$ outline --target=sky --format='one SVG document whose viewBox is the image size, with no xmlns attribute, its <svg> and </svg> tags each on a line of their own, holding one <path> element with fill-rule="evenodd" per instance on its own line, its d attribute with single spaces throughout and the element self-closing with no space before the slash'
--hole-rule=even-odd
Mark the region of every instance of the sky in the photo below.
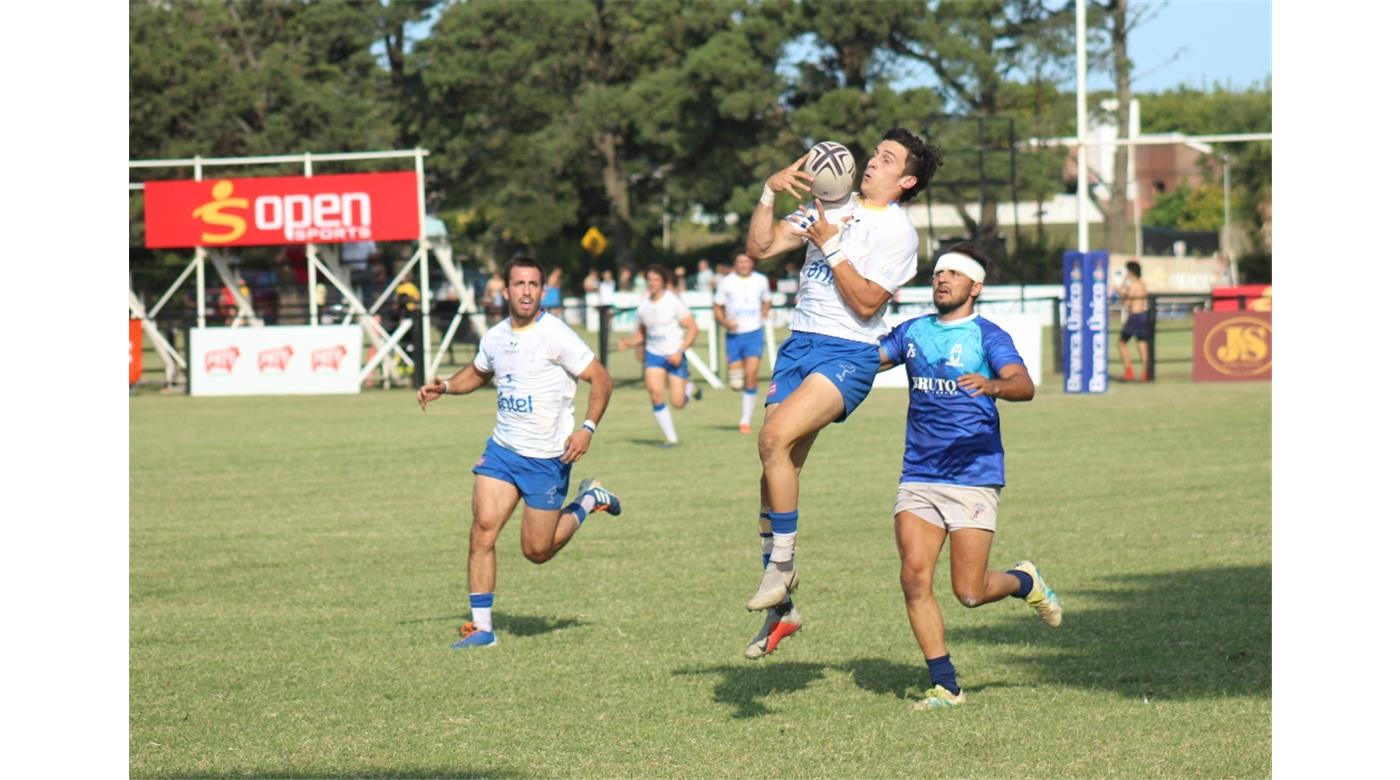
<svg viewBox="0 0 1400 780">
<path fill-rule="evenodd" d="M 1225 84 L 1237 89 L 1261 84 L 1272 75 L 1272 4 L 1267 0 L 1169 0 L 1164 4 L 1159 2 L 1130 4 L 1130 14 L 1135 5 L 1157 9 L 1129 38 L 1129 56 L 1134 62 L 1135 79 L 1132 86 L 1135 91 L 1159 92 L 1181 85 L 1199 88 Z M 1106 89 L 1112 86 L 1105 74 L 1089 78 L 1089 89 Z"/>
</svg>

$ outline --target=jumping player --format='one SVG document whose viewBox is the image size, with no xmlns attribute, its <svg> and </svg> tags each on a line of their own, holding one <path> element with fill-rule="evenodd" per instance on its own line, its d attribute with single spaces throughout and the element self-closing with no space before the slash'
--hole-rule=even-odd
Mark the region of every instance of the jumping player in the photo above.
<svg viewBox="0 0 1400 780">
<path fill-rule="evenodd" d="M 763 325 L 771 310 L 771 296 L 766 275 L 754 271 L 754 260 L 741 252 L 736 258 L 733 272 L 723 276 L 717 284 L 714 300 L 714 317 L 727 331 L 725 345 L 730 384 L 733 389 L 742 389 L 743 393 L 739 431 L 744 434 L 751 433 L 751 418 L 756 402 L 758 369 L 764 346 Z"/>
<path fill-rule="evenodd" d="M 751 610 L 768 610 L 763 627 L 745 651 L 747 657 L 760 658 L 774 650 L 781 639 L 802 625 L 789 596 L 799 583 L 793 558 L 798 521 L 798 477 L 817 435 L 828 424 L 845 420 L 867 396 L 880 363 L 877 342 L 888 330 L 882 317 L 895 291 L 915 275 L 919 238 L 900 204 L 916 196 L 943 161 L 940 152 L 904 128 L 892 128 L 879 142 L 863 172 L 858 192 L 830 212 L 817 200 L 780 222 L 773 221 L 773 194 L 783 190 L 802 201 L 812 175 L 800 170 L 807 155 L 769 177 L 749 225 L 746 254 L 759 261 L 806 245 L 806 257 L 799 276 L 798 302 L 791 321 L 792 334 L 780 348 L 766 402 L 769 407 L 758 440 L 762 472 L 759 524 L 765 569 L 760 584 L 746 606 Z"/>
<path fill-rule="evenodd" d="M 633 335 L 619 342 L 618 346 L 623 352 L 645 342 L 644 383 L 650 397 L 653 413 L 665 437 L 662 447 L 671 447 L 679 442 L 672 414 L 666 402 L 668 394 L 672 406 L 677 409 L 684 408 L 691 394 L 688 390 L 689 372 L 685 352 L 695 341 L 698 331 L 694 318 L 677 294 L 667 288 L 674 282 L 669 272 L 661 265 L 651 265 L 646 272 L 646 291 L 637 308 L 637 328 Z"/>
<path fill-rule="evenodd" d="M 950 567 L 954 593 L 964 606 L 973 608 L 1012 596 L 1023 599 L 1053 628 L 1062 621 L 1061 603 L 1033 563 L 1024 560 L 1006 572 L 986 570 L 996 525 L 1000 490 L 1005 483 L 1004 460 L 996 401 L 1030 401 L 1034 396 L 1035 386 L 1008 333 L 974 313 L 974 302 L 981 293 L 987 259 L 970 243 L 963 242 L 939 258 L 934 269 L 934 302 L 938 313 L 902 322 L 879 341 L 882 368 L 904 364 L 908 373 L 909 400 L 905 454 L 894 510 L 896 539 L 901 559 L 901 580 L 909 623 L 926 660 L 931 686 L 918 708 L 947 707 L 965 702 L 946 644 L 942 615 L 932 593 L 933 573 L 945 539 L 951 539 Z"/>
<path fill-rule="evenodd" d="M 566 545 L 590 513 L 603 510 L 614 516 L 621 514 L 621 500 L 593 479 L 582 480 L 576 499 L 565 507 L 572 465 L 588 452 L 594 432 L 608 405 L 613 386 L 610 376 L 579 336 L 560 319 L 540 309 L 544 288 L 542 266 L 531 257 L 516 257 L 507 263 L 504 271 L 509 317 L 486 331 L 474 362 L 446 380 L 437 378 L 417 390 L 421 408 L 444 395 L 468 394 L 495 378 L 497 387 L 497 423 L 475 468 L 468 573 L 472 619 L 463 625 L 454 649 L 496 645 L 491 615 L 494 602 L 496 539 L 523 496 L 525 504 L 521 528 L 521 544 L 524 555 L 536 564 L 548 561 Z M 574 399 L 579 378 L 590 384 L 586 418 L 579 430 L 573 430 Z"/>
</svg>

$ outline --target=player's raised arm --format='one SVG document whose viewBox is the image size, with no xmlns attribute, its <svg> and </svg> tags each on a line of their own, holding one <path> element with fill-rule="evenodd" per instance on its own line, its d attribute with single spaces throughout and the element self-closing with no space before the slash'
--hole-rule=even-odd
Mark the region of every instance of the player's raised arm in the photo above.
<svg viewBox="0 0 1400 780">
<path fill-rule="evenodd" d="M 474 364 L 470 364 L 445 380 L 435 377 L 433 381 L 420 387 L 417 392 L 417 398 L 421 408 L 425 411 L 428 403 L 448 394 L 468 394 L 489 382 L 493 374 L 479 370 Z"/>
<path fill-rule="evenodd" d="M 613 384 L 610 375 L 598 360 L 594 359 L 583 372 L 579 373 L 578 378 L 589 383 L 589 394 L 585 421 L 580 429 L 572 433 L 566 441 L 565 450 L 560 459 L 565 463 L 573 463 L 583 456 L 589 449 L 594 431 L 601 420 L 609 403 L 613 388 Z"/>
<path fill-rule="evenodd" d="M 764 191 L 751 217 L 746 243 L 745 253 L 755 260 L 762 260 L 783 254 L 801 246 L 802 238 L 795 227 L 785 220 L 776 223 L 773 218 L 773 205 L 776 192 L 786 192 L 801 201 L 811 193 L 809 183 L 814 176 L 800 169 L 810 155 L 810 151 L 789 166 L 775 173 L 765 182 Z"/>
</svg>

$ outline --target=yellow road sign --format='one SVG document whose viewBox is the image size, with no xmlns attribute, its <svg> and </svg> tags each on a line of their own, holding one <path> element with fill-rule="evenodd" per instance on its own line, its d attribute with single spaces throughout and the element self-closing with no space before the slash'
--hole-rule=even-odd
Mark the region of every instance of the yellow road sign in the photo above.
<svg viewBox="0 0 1400 780">
<path fill-rule="evenodd" d="M 595 227 L 590 227 L 580 242 L 582 247 L 593 256 L 596 258 L 606 249 L 608 243 L 604 235 Z"/>
</svg>

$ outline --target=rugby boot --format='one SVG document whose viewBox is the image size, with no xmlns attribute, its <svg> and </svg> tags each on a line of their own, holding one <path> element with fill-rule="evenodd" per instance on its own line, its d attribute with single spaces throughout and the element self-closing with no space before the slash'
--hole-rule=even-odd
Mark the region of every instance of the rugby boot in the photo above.
<svg viewBox="0 0 1400 780">
<path fill-rule="evenodd" d="M 1031 561 L 1022 561 L 1012 567 L 1031 576 L 1033 583 L 1031 591 L 1025 598 L 1026 603 L 1034 609 L 1043 621 L 1053 628 L 1060 627 L 1062 620 L 1062 606 L 1059 599 L 1051 587 L 1045 581 L 1037 567 Z"/>
<path fill-rule="evenodd" d="M 803 624 L 801 617 L 795 606 L 788 603 L 786 609 L 772 608 L 767 610 L 764 622 L 758 633 L 745 649 L 744 656 L 752 660 L 756 660 L 774 652 L 783 639 L 798 632 Z"/>
<path fill-rule="evenodd" d="M 765 569 L 763 576 L 755 593 L 748 601 L 747 608 L 752 611 L 775 607 L 789 599 L 791 593 L 798 588 L 798 574 L 793 561 L 789 560 L 781 563 L 770 560 Z"/>
</svg>

